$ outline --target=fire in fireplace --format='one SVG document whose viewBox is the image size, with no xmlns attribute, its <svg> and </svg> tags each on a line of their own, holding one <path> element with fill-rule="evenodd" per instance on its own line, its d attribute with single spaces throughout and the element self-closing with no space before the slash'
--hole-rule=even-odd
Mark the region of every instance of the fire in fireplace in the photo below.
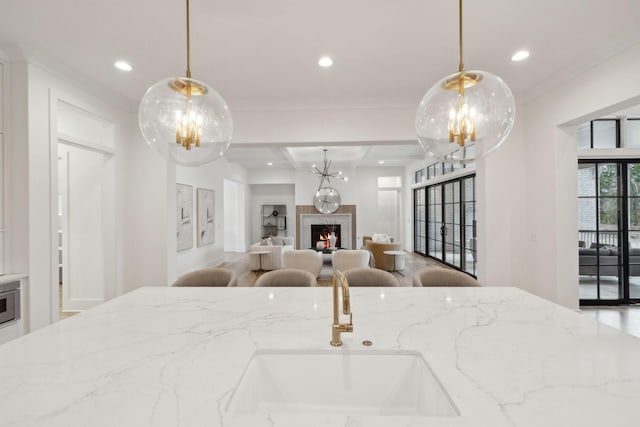
<svg viewBox="0 0 640 427">
<path fill-rule="evenodd" d="M 330 248 L 330 243 L 329 236 L 334 232 L 336 239 L 335 247 L 340 248 L 341 237 L 340 228 L 341 228 L 340 224 L 333 224 L 329 225 L 323 224 L 311 224 L 311 239 L 313 248 L 317 248 L 318 241 L 322 241 L 325 248 Z"/>
</svg>

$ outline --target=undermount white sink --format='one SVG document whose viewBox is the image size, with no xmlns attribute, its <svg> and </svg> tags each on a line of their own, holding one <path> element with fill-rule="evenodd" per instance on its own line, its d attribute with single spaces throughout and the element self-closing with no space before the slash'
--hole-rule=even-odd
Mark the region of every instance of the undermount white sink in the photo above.
<svg viewBox="0 0 640 427">
<path fill-rule="evenodd" d="M 389 416 L 458 416 L 459 412 L 421 354 L 417 352 L 403 351 L 377 351 L 367 350 L 346 352 L 341 350 L 259 350 L 254 353 L 227 407 L 227 411 L 233 414 L 282 413 L 308 413 L 313 412 Z"/>
</svg>

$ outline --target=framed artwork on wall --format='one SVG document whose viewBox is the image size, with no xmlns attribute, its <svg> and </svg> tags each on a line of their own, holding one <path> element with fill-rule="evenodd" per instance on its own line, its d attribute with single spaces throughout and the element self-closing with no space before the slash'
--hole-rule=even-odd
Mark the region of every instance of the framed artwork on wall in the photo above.
<svg viewBox="0 0 640 427">
<path fill-rule="evenodd" d="M 212 190 L 197 188 L 197 210 L 198 214 L 197 233 L 197 246 L 199 247 L 213 244 L 215 241 L 215 220 L 214 216 L 215 200 L 215 192 Z"/>
<path fill-rule="evenodd" d="M 182 184 L 176 184 L 176 193 L 177 201 L 176 205 L 177 209 L 177 251 L 193 248 L 193 186 Z"/>
</svg>

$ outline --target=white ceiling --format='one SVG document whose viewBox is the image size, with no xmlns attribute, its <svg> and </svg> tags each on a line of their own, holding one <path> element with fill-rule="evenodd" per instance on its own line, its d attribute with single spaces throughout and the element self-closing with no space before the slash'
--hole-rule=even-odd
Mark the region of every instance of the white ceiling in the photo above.
<svg viewBox="0 0 640 427">
<path fill-rule="evenodd" d="M 191 0 L 191 66 L 194 78 L 210 83 L 227 101 L 233 113 L 233 109 L 255 109 L 376 105 L 416 106 L 426 91 L 440 78 L 457 70 L 457 0 L 326 0 L 313 2 L 297 0 Z M 184 75 L 186 64 L 184 0 L 0 0 L 0 44 L 21 46 L 25 51 L 51 60 L 89 77 L 123 97 L 133 111 L 148 86 L 165 77 Z M 464 0 L 464 68 L 487 70 L 503 78 L 521 104 L 640 40 L 640 0 Z M 298 154 L 275 147 L 259 148 L 248 146 L 231 150 L 250 150 L 243 157 L 292 162 Z M 400 153 L 415 154 L 411 147 L 376 146 L 364 151 L 361 164 L 392 159 Z M 523 63 L 511 63 L 510 56 L 521 47 L 531 50 L 531 57 Z M 114 69 L 113 63 L 120 58 L 132 63 L 133 71 L 127 74 Z M 317 59 L 327 53 L 335 59 L 332 69 L 319 69 Z"/>
<path fill-rule="evenodd" d="M 425 153 L 417 142 L 409 145 L 405 142 L 396 144 L 360 145 L 351 146 L 347 145 L 335 146 L 289 146 L 257 144 L 232 144 L 225 156 L 229 161 L 240 164 L 250 169 L 270 167 L 281 169 L 311 170 L 314 164 L 322 170 L 324 154 L 323 149 L 327 148 L 327 158 L 331 163 L 331 173 L 340 170 L 348 171 L 363 167 L 404 167 L 408 162 L 424 159 Z"/>
</svg>

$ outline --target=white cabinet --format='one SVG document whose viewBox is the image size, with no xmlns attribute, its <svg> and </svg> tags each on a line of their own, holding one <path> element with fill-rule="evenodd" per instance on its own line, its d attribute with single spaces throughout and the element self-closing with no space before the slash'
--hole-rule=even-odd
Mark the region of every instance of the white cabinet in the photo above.
<svg viewBox="0 0 640 427">
<path fill-rule="evenodd" d="M 0 345 L 1 345 L 14 339 L 18 338 L 22 334 L 20 333 L 21 327 L 20 323 L 23 321 L 18 321 L 10 324 L 4 327 L 0 326 Z"/>
</svg>

